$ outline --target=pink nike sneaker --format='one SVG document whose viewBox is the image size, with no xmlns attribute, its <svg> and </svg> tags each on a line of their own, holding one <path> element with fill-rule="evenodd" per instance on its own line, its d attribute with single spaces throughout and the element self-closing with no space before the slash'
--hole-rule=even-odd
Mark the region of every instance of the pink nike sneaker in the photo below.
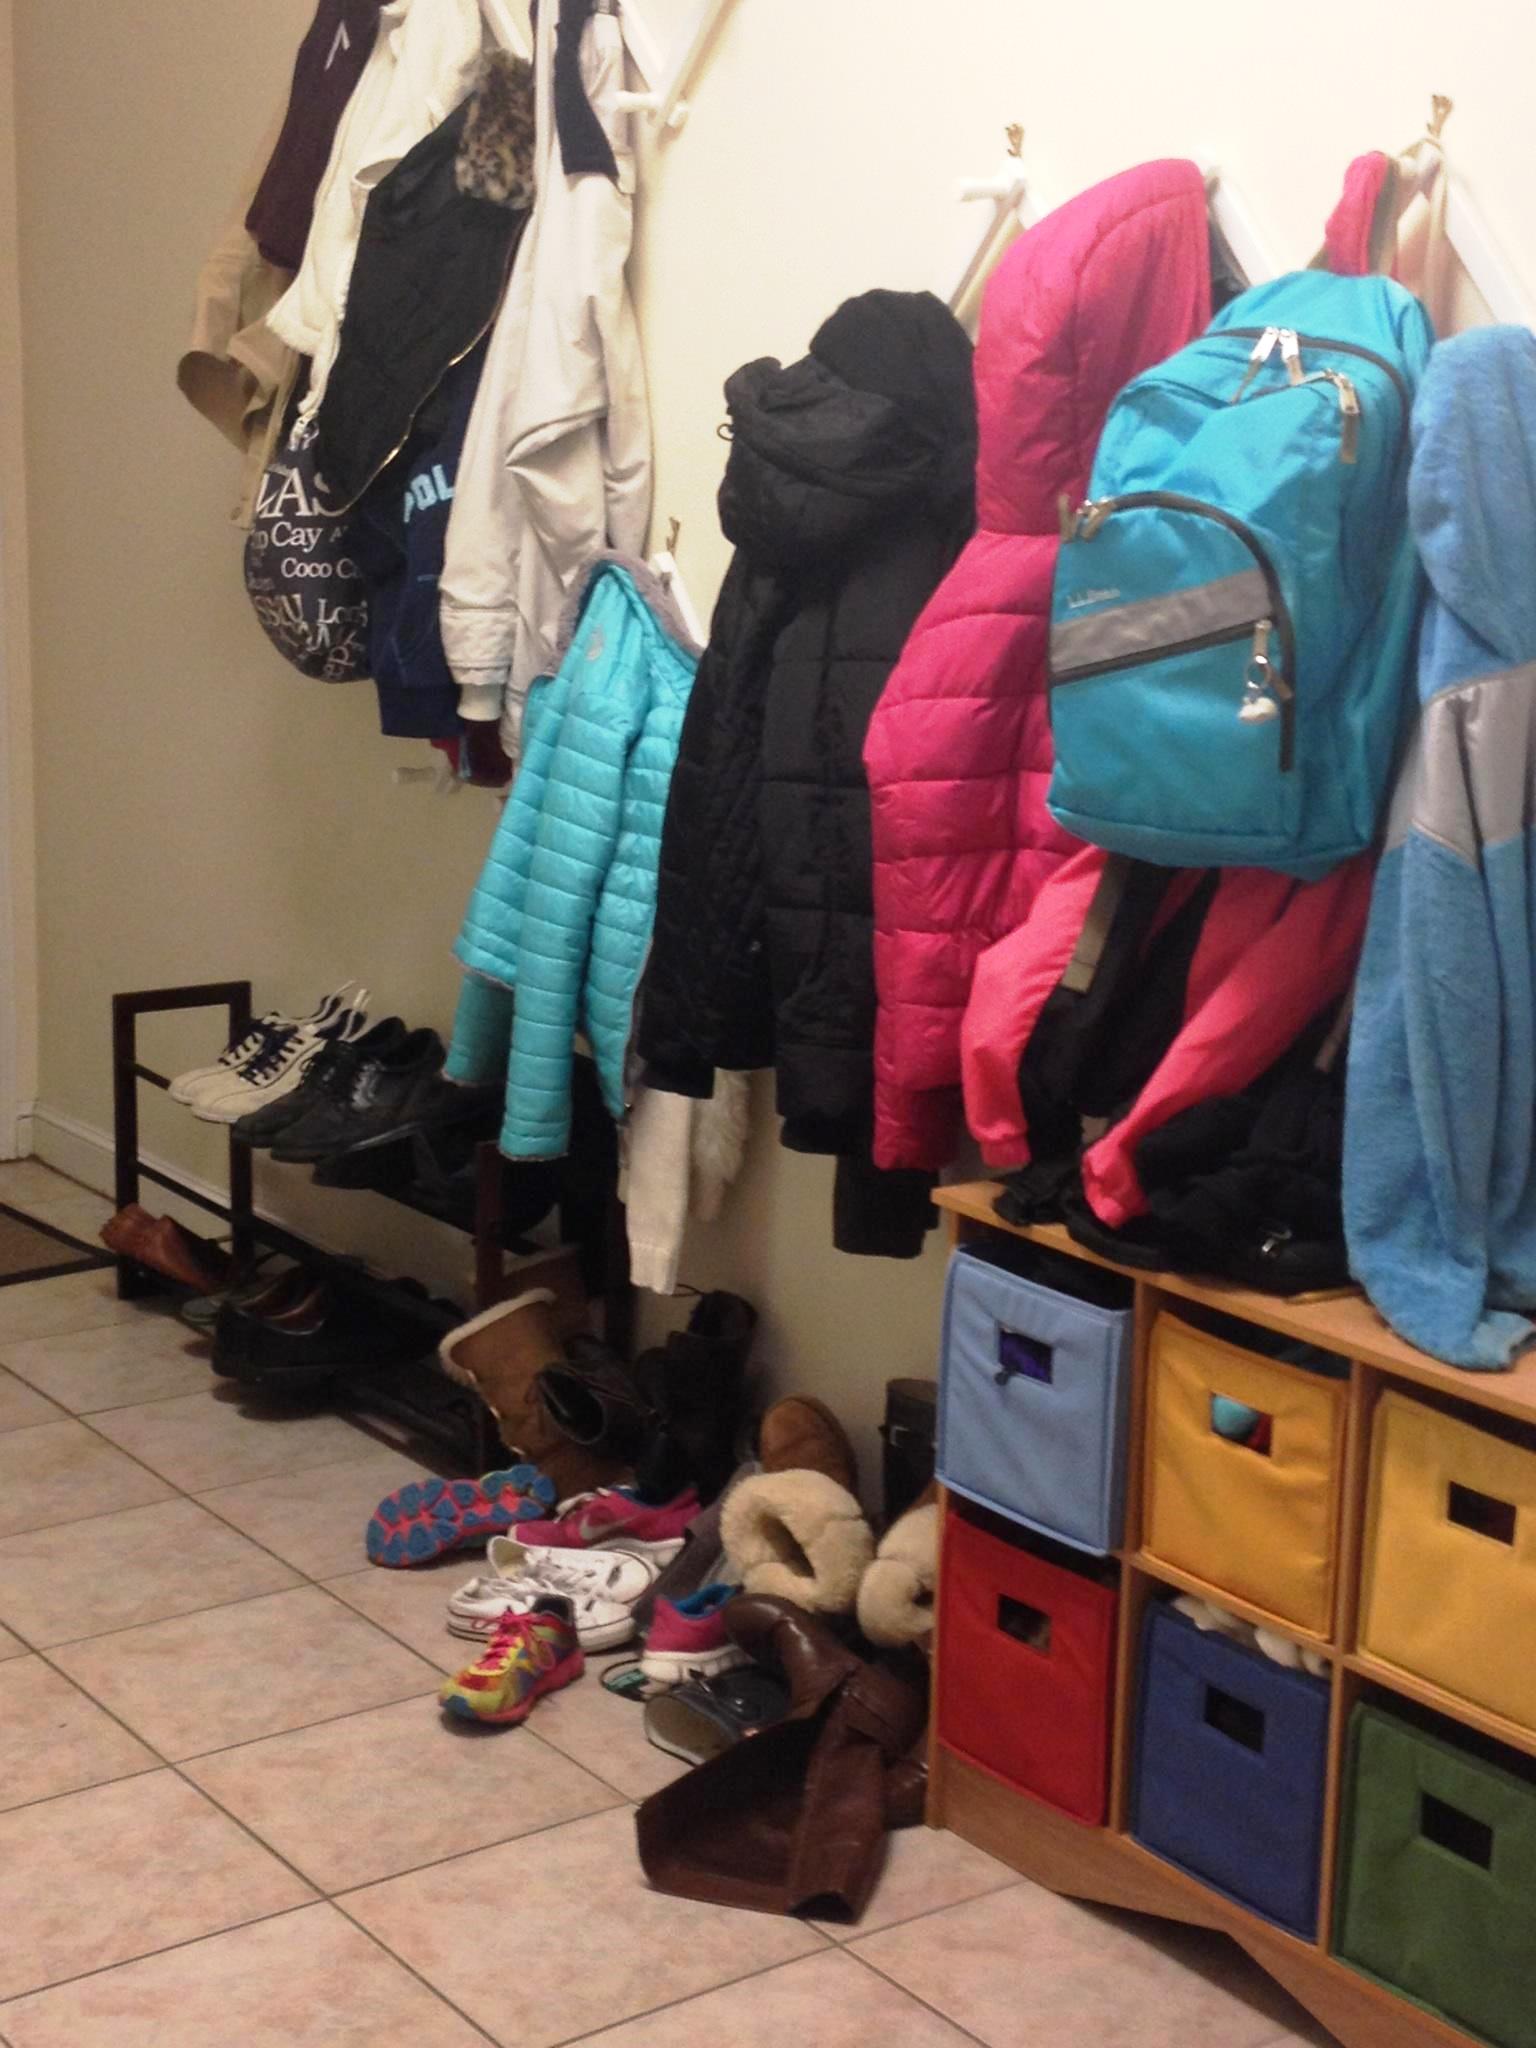
<svg viewBox="0 0 1536 2048">
<path fill-rule="evenodd" d="M 742 1590 L 739 1586 L 716 1582 L 676 1602 L 658 1596 L 640 1663 L 642 1673 L 659 1684 L 677 1686 L 689 1679 L 711 1677 L 749 1662 L 748 1654 L 731 1640 L 725 1627 L 724 1608 Z"/>
<path fill-rule="evenodd" d="M 523 1545 L 563 1549 L 601 1548 L 628 1551 L 656 1559 L 659 1564 L 668 1563 L 681 1550 L 688 1526 L 701 1510 L 697 1492 L 692 1487 L 662 1507 L 647 1505 L 628 1488 L 612 1488 L 572 1499 L 553 1519 L 520 1525 L 517 1538 Z"/>
</svg>

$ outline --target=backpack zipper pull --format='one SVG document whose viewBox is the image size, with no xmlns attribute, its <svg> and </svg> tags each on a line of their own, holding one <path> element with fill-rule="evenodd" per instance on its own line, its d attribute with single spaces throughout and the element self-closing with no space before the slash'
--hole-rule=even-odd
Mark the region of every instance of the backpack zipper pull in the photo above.
<svg viewBox="0 0 1536 2048">
<path fill-rule="evenodd" d="M 1271 326 L 1265 328 L 1251 351 L 1243 377 L 1231 403 L 1237 403 L 1242 399 L 1249 385 L 1272 353 L 1280 339 L 1280 329 Z"/>
<path fill-rule="evenodd" d="M 1299 337 L 1294 330 L 1281 329 L 1278 336 L 1282 363 L 1286 368 L 1291 385 L 1298 385 L 1304 381 Z"/>
<path fill-rule="evenodd" d="M 1268 722 L 1280 714 L 1280 703 L 1274 690 L 1275 672 L 1268 653 L 1269 643 L 1274 630 L 1272 621 L 1264 618 L 1255 624 L 1252 651 L 1245 671 L 1243 696 L 1238 713 L 1239 721 L 1249 723 Z"/>
<path fill-rule="evenodd" d="M 1076 517 L 1077 530 L 1076 537 L 1081 540 L 1092 540 L 1097 534 L 1106 519 L 1115 508 L 1113 499 L 1095 501 L 1087 498 L 1079 508 Z"/>
<path fill-rule="evenodd" d="M 1362 408 L 1356 386 L 1348 376 L 1338 371 L 1329 370 L 1323 373 L 1326 379 L 1335 385 L 1338 395 L 1341 424 L 1340 462 L 1352 464 L 1357 461 L 1360 420 L 1362 416 Z"/>
</svg>

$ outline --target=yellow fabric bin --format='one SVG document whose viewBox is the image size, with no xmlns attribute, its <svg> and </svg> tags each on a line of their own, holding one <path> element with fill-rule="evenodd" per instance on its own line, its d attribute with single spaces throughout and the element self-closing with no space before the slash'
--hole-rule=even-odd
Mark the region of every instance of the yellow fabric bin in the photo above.
<svg viewBox="0 0 1536 2048">
<path fill-rule="evenodd" d="M 1536 1728 L 1536 1452 L 1395 1391 L 1387 1391 L 1375 1408 L 1360 1619 L 1361 1649 L 1527 1728 Z"/>
<path fill-rule="evenodd" d="M 1154 1326 L 1150 1350 L 1143 1543 L 1148 1553 L 1305 1631 L 1327 1637 L 1332 1628 L 1347 1383 L 1259 1356 L 1216 1338 L 1165 1312 Z M 1255 1409 L 1270 1420 L 1268 1453 L 1229 1439 L 1215 1428 L 1212 1403 L 1220 1397 Z"/>
</svg>

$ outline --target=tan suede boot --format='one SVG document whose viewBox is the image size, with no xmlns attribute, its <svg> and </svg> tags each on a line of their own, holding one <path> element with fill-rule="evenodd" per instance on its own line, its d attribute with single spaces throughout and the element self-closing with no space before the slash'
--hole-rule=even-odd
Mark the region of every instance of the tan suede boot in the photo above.
<svg viewBox="0 0 1536 2048">
<path fill-rule="evenodd" d="M 465 1322 L 441 1341 L 438 1354 L 445 1373 L 477 1391 L 497 1420 L 502 1440 L 515 1461 L 532 1463 L 554 1481 L 559 1497 L 609 1485 L 622 1475 L 622 1468 L 571 1443 L 553 1425 L 538 1398 L 534 1383 L 542 1367 L 563 1360 L 560 1303 L 553 1287 L 531 1288 Z"/>
<path fill-rule="evenodd" d="M 857 1460 L 850 1441 L 840 1422 L 826 1405 L 811 1397 L 791 1396 L 777 1402 L 764 1413 L 759 1426 L 758 1457 L 765 1472 L 773 1473 L 804 1469 L 820 1472 L 854 1495 L 858 1492 Z"/>
</svg>

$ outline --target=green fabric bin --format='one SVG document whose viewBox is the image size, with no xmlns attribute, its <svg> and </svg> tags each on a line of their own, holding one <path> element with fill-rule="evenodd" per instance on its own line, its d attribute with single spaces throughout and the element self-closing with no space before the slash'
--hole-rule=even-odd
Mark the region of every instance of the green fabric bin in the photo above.
<svg viewBox="0 0 1536 2048">
<path fill-rule="evenodd" d="M 1342 1960 L 1500 2048 L 1536 2048 L 1536 1781 L 1364 1702 L 1352 1715 L 1341 1838 L 1335 1950 Z"/>
</svg>

